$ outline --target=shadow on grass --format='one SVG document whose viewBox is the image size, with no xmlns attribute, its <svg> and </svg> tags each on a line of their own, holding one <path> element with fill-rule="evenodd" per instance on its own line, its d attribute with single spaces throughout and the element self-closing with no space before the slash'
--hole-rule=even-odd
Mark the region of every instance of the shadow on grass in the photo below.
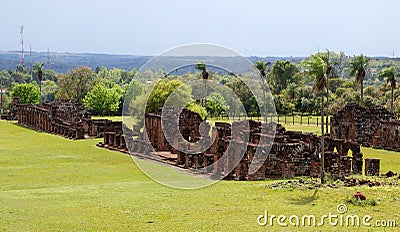
<svg viewBox="0 0 400 232">
<path fill-rule="evenodd" d="M 315 189 L 315 190 L 312 196 L 304 196 L 297 198 L 290 198 L 288 199 L 291 204 L 298 205 L 307 205 L 312 203 L 319 198 L 318 194 L 318 190 L 320 189 Z"/>
</svg>

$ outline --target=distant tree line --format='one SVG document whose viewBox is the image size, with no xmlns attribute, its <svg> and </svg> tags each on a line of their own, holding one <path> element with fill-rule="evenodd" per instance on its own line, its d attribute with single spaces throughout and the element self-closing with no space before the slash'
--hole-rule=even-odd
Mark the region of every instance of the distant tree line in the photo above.
<svg viewBox="0 0 400 232">
<path fill-rule="evenodd" d="M 255 61 L 255 69 L 259 70 L 264 82 L 269 88 L 275 104 L 277 114 L 282 115 L 294 114 L 309 115 L 321 114 L 322 108 L 328 114 L 332 114 L 351 102 L 358 102 L 367 107 L 374 104 L 382 105 L 396 114 L 400 114 L 400 91 L 396 84 L 399 63 L 398 59 L 373 59 L 362 55 L 351 57 L 345 56 L 343 52 L 337 53 L 326 51 L 309 56 L 299 63 L 286 60 L 277 60 L 273 63 L 265 63 L 260 66 Z M 0 87 L 2 95 L 1 109 L 9 109 L 13 97 L 19 97 L 21 102 L 35 103 L 64 98 L 72 99 L 85 105 L 88 110 L 100 115 L 112 115 L 121 114 L 125 97 L 129 99 L 131 109 L 142 109 L 146 99 L 148 98 L 146 111 L 154 111 L 160 106 L 166 96 L 187 81 L 202 79 L 206 73 L 202 70 L 183 74 L 166 76 L 162 71 L 148 71 L 139 74 L 135 69 L 128 71 L 122 69 L 99 67 L 94 70 L 88 67 L 82 66 L 77 67 L 64 74 L 57 73 L 52 70 L 46 68 L 46 64 L 36 63 L 31 71 L 19 65 L 15 70 L 1 70 L 0 75 Z M 252 78 L 249 74 L 240 74 L 241 80 L 233 75 L 226 74 L 210 73 L 209 78 L 230 88 L 238 97 L 249 115 L 259 116 L 261 109 L 265 106 L 263 101 L 259 106 L 250 90 L 241 79 Z M 193 101 L 190 107 L 205 116 L 217 117 L 224 114 L 231 106 L 231 112 L 236 103 L 224 98 L 223 94 L 215 93 L 207 98 L 205 104 L 200 101 Z M 192 99 L 196 93 L 196 89 L 187 88 L 182 96 Z M 158 84 L 160 88 L 156 93 L 149 93 L 159 79 L 165 79 Z M 37 94 L 35 89 L 39 89 L 39 98 Z"/>
</svg>

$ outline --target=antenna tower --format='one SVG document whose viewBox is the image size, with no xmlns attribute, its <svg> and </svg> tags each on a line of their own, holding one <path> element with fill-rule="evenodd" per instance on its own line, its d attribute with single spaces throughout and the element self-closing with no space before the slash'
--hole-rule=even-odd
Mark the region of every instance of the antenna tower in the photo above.
<svg viewBox="0 0 400 232">
<path fill-rule="evenodd" d="M 23 67 L 24 65 L 24 46 L 23 33 L 24 27 L 22 24 L 20 28 L 21 42 L 21 63 Z"/>
</svg>

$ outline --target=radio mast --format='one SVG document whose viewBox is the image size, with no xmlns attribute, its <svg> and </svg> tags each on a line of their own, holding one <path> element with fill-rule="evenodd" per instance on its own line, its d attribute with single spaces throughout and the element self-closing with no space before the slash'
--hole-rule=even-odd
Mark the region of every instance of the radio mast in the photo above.
<svg viewBox="0 0 400 232">
<path fill-rule="evenodd" d="M 22 24 L 20 28 L 21 42 L 21 63 L 23 67 L 24 65 L 24 46 L 23 33 L 24 27 Z"/>
</svg>

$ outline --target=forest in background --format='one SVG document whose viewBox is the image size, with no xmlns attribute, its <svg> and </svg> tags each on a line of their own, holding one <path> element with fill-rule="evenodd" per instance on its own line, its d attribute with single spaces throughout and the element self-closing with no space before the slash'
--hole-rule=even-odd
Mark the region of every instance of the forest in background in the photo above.
<svg viewBox="0 0 400 232">
<path fill-rule="evenodd" d="M 37 103 L 45 101 L 52 101 L 58 98 L 71 99 L 82 103 L 96 115 L 117 115 L 121 114 L 123 102 L 126 96 L 133 102 L 129 105 L 134 109 L 143 108 L 145 98 L 158 80 L 165 79 L 158 83 L 166 93 L 159 93 L 153 97 L 166 96 L 187 81 L 201 79 L 201 72 L 194 67 L 188 70 L 178 70 L 168 76 L 165 70 L 156 70 L 140 73 L 136 72 L 150 57 L 108 55 L 98 54 L 59 54 L 37 53 L 25 57 L 25 66 L 20 65 L 20 56 L 17 52 L 2 53 L 0 55 L 0 68 L 1 109 L 6 112 L 9 108 L 13 97 L 18 96 L 22 102 L 31 103 Z M 282 115 L 300 114 L 305 115 L 315 115 L 320 114 L 322 97 L 315 92 L 315 84 L 318 78 L 307 70 L 307 61 L 316 62 L 312 56 L 328 57 L 332 70 L 328 78 L 328 87 L 324 101 L 328 100 L 328 113 L 332 114 L 344 107 L 347 103 L 361 101 L 360 83 L 357 79 L 356 73 L 351 73 L 356 56 L 347 56 L 342 52 L 337 53 L 325 51 L 303 58 L 295 57 L 280 58 L 274 57 L 265 58 L 253 57 L 248 58 L 254 63 L 265 62 L 265 82 L 270 88 L 275 105 L 277 114 Z M 400 90 L 395 83 L 400 65 L 400 58 L 371 57 L 368 61 L 363 79 L 363 105 L 367 107 L 374 104 L 382 105 L 390 111 L 393 98 L 393 113 L 400 115 Z M 211 79 L 231 88 L 240 99 L 249 115 L 256 116 L 261 112 L 249 90 L 238 78 L 226 72 L 221 72 L 210 70 Z M 227 106 L 234 104 L 226 99 L 220 94 L 214 93 L 207 100 L 205 106 L 195 101 L 190 107 L 203 115 L 217 116 L 224 113 Z M 149 100 L 146 104 L 154 104 L 148 108 L 153 110 L 162 105 L 162 100 L 154 101 Z M 391 68 L 395 77 L 391 79 L 385 73 Z M 255 78 L 245 73 L 241 73 L 239 78 Z M 188 88 L 185 96 L 193 97 L 192 89 Z"/>
</svg>

